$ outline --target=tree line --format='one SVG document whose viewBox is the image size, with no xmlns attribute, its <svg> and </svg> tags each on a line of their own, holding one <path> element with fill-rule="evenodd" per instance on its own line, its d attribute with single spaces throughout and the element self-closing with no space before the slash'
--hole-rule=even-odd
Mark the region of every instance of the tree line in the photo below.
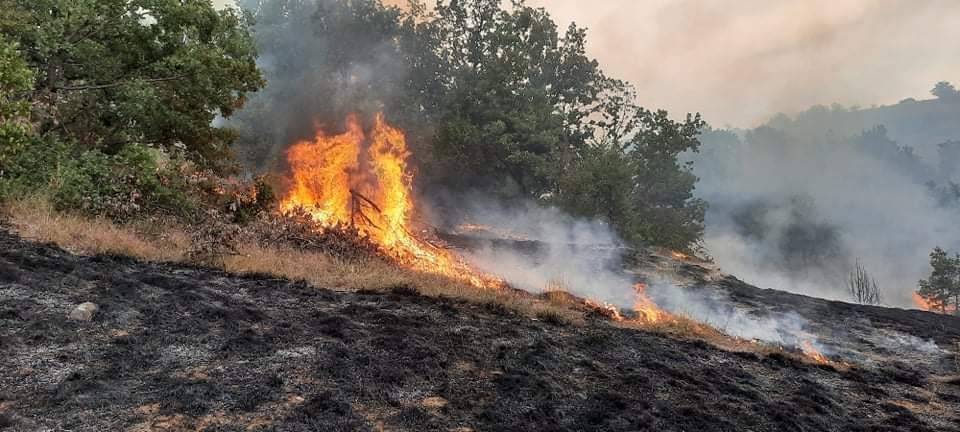
<svg viewBox="0 0 960 432">
<path fill-rule="evenodd" d="M 383 111 L 407 132 L 415 152 L 420 187 L 482 192 L 504 199 L 526 199 L 561 208 L 577 216 L 604 220 L 632 244 L 653 244 L 686 250 L 697 247 L 702 235 L 705 203 L 692 195 L 697 179 L 678 155 L 699 149 L 698 133 L 706 126 L 697 114 L 675 121 L 666 112 L 642 108 L 629 84 L 607 76 L 585 50 L 587 31 L 574 25 L 561 30 L 546 11 L 517 1 L 505 7 L 499 0 L 438 1 L 432 8 L 416 0 L 404 9 L 384 5 L 380 0 L 240 0 L 236 8 L 216 9 L 210 0 L 0 0 L 0 52 L 2 63 L 3 148 L 0 152 L 0 193 L 8 195 L 43 190 L 60 208 L 128 218 L 148 209 L 189 208 L 189 196 L 183 192 L 183 165 L 225 175 L 243 170 L 277 170 L 280 151 L 320 121 L 332 122 L 348 111 Z"/>
</svg>

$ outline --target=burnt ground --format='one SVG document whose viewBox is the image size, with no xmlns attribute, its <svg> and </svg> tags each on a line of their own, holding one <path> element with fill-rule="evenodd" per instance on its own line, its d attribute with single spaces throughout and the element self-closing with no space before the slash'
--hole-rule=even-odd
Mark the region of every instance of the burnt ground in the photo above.
<svg viewBox="0 0 960 432">
<path fill-rule="evenodd" d="M 387 293 L 343 293 L 310 287 L 304 283 L 261 276 L 235 276 L 211 269 L 141 262 L 116 256 L 79 257 L 49 245 L 32 244 L 0 231 L 0 430 L 207 430 L 350 431 L 355 430 L 458 431 L 540 430 L 545 431 L 757 431 L 960 430 L 960 380 L 942 378 L 923 368 L 871 366 L 842 370 L 799 362 L 778 354 L 766 356 L 722 351 L 700 342 L 688 342 L 621 327 L 599 320 L 580 325 L 549 323 L 513 314 L 500 307 L 424 297 L 404 286 Z M 65 318 L 74 306 L 90 300 L 101 307 L 90 323 Z M 928 325 L 923 318 L 895 319 L 897 326 Z"/>
<path fill-rule="evenodd" d="M 880 368 L 895 368 L 914 371 L 919 374 L 960 374 L 960 317 L 914 310 L 854 304 L 817 298 L 771 289 L 762 289 L 720 272 L 711 264 L 694 259 L 678 260 L 655 253 L 639 253 L 628 265 L 637 274 L 656 277 L 670 276 L 672 289 L 700 293 L 702 297 L 712 298 L 760 319 L 774 319 L 786 316 L 798 317 L 803 323 L 803 332 L 812 335 L 821 349 L 833 359 Z"/>
</svg>

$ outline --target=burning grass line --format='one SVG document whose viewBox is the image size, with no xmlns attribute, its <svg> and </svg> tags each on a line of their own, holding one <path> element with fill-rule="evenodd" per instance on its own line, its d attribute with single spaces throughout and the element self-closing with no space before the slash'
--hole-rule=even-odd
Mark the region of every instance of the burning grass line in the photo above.
<svg viewBox="0 0 960 432">
<path fill-rule="evenodd" d="M 421 271 L 382 259 L 341 259 L 322 252 L 302 250 L 281 245 L 264 246 L 251 243 L 239 245 L 238 254 L 221 257 L 224 270 L 237 274 L 263 274 L 293 280 L 303 280 L 316 287 L 348 291 L 369 290 L 387 292 L 398 286 L 412 286 L 422 295 L 456 299 L 479 305 L 493 304 L 506 310 L 553 324 L 583 325 L 587 314 L 593 313 L 605 317 L 616 326 L 656 333 L 682 340 L 700 340 L 723 350 L 762 354 L 789 353 L 780 348 L 730 336 L 715 328 L 686 317 L 674 315 L 661 310 L 653 314 L 626 315 L 613 305 L 599 303 L 569 294 L 563 281 L 552 281 L 539 295 L 516 292 L 505 285 L 500 289 L 487 289 L 446 275 Z M 26 239 L 54 243 L 70 251 L 84 255 L 105 254 L 125 255 L 147 261 L 190 263 L 188 255 L 191 239 L 184 228 L 171 224 L 159 227 L 148 224 L 119 225 L 104 219 L 92 218 L 57 212 L 42 197 L 6 203 L 4 210 L 15 230 Z M 841 363 L 824 358 L 828 364 L 843 367 Z M 813 362 L 806 356 L 796 355 L 799 360 Z M 638 301 L 642 305 L 656 307 L 652 302 Z M 637 288 L 637 296 L 645 295 L 644 290 Z"/>
</svg>

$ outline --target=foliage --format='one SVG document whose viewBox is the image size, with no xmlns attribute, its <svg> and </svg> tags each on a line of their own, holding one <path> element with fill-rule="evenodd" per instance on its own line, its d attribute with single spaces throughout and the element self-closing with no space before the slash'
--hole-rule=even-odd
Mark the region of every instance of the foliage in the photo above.
<svg viewBox="0 0 960 432">
<path fill-rule="evenodd" d="M 57 184 L 52 197 L 54 205 L 61 210 L 79 209 L 86 213 L 106 216 L 116 220 L 128 220 L 143 212 L 153 212 L 162 211 L 179 215 L 190 207 L 183 192 L 182 175 L 168 167 L 163 169 L 157 164 L 162 155 L 157 151 L 140 145 L 128 145 L 115 155 L 110 155 L 97 150 L 88 150 L 77 157 L 62 162 L 61 171 L 56 179 Z"/>
<path fill-rule="evenodd" d="M 0 37 L 0 179 L 9 178 L 16 173 L 11 172 L 11 167 L 14 157 L 21 152 L 33 139 L 32 128 L 28 121 L 29 103 L 22 95 L 32 87 L 33 75 L 20 53 L 17 44 L 9 41 L 5 37 Z"/>
<path fill-rule="evenodd" d="M 596 62 L 585 55 L 585 31 L 571 24 L 562 35 L 546 11 L 515 2 L 512 9 L 502 9 L 498 0 L 472 0 L 438 5 L 433 20 L 421 29 L 419 35 L 437 43 L 432 52 L 439 67 L 439 84 L 432 87 L 437 93 L 420 92 L 427 96 L 425 106 L 437 107 L 435 115 L 440 126 L 434 142 L 434 152 L 440 161 L 435 168 L 436 181 L 448 186 L 482 188 L 502 195 L 535 197 L 556 190 L 555 180 L 576 149 L 585 147 L 588 134 L 583 132 L 586 117 L 590 114 L 605 80 Z"/>
<path fill-rule="evenodd" d="M 651 111 L 635 105 L 633 91 L 622 83 L 614 83 L 616 91 L 606 96 L 601 105 L 601 115 L 594 123 L 597 135 L 593 144 L 575 160 L 569 173 L 562 179 L 558 199 L 562 206 L 581 216 L 600 217 L 615 226 L 624 238 L 634 243 L 651 243 L 676 249 L 690 249 L 702 238 L 706 203 L 692 196 L 697 177 L 692 173 L 692 162 L 680 162 L 681 153 L 698 151 L 700 144 L 698 137 L 706 125 L 698 115 L 689 115 L 682 123 L 669 119 L 665 111 Z"/>
<path fill-rule="evenodd" d="M 248 18 L 233 9 L 217 11 L 208 0 L 0 0 L 0 33 L 17 41 L 22 48 L 30 68 L 37 72 L 33 91 L 33 119 L 41 136 L 54 135 L 62 141 L 76 143 L 79 151 L 99 151 L 109 155 L 117 154 L 128 145 L 149 144 L 162 148 L 182 147 L 196 160 L 213 165 L 223 163 L 232 134 L 229 130 L 211 126 L 216 116 L 228 116 L 242 104 L 247 94 L 263 86 L 255 62 L 255 49 L 247 28 Z"/>
<path fill-rule="evenodd" d="M 920 280 L 917 294 L 925 299 L 932 309 L 943 312 L 952 311 L 956 313 L 960 304 L 960 255 L 950 256 L 942 249 L 937 247 L 930 253 L 930 263 L 932 271 L 928 279 Z"/>
<path fill-rule="evenodd" d="M 853 299 L 861 304 L 876 305 L 881 302 L 881 296 L 877 280 L 870 276 L 863 265 L 857 260 L 854 269 L 850 273 L 848 279 L 848 289 Z"/>
</svg>

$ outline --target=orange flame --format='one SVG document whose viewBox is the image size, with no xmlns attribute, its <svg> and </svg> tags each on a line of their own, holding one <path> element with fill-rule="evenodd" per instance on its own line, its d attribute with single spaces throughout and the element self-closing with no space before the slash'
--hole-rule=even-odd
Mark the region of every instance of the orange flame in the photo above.
<svg viewBox="0 0 960 432">
<path fill-rule="evenodd" d="M 956 306 L 952 305 L 948 305 L 940 306 L 925 298 L 915 291 L 911 293 L 911 298 L 916 307 L 921 310 L 948 314 L 956 313 Z"/>
<path fill-rule="evenodd" d="M 297 142 L 286 151 L 291 173 L 292 185 L 280 203 L 280 212 L 288 212 L 300 207 L 325 228 L 341 225 L 353 226 L 404 265 L 413 269 L 458 278 L 479 287 L 499 287 L 503 283 L 495 278 L 475 272 L 465 263 L 447 250 L 436 247 L 412 235 L 410 227 L 414 209 L 412 194 L 412 176 L 408 172 L 407 159 L 410 155 L 403 132 L 387 124 L 379 112 L 375 117 L 372 129 L 366 135 L 356 115 L 346 118 L 346 131 L 338 135 L 326 135 L 319 131 L 313 141 Z"/>
<path fill-rule="evenodd" d="M 634 285 L 634 289 L 636 296 L 634 306 L 634 310 L 638 315 L 638 319 L 647 323 L 659 323 L 673 318 L 668 312 L 661 310 L 646 293 L 647 285 L 642 282 L 638 282 Z"/>
<path fill-rule="evenodd" d="M 911 295 L 912 300 L 917 308 L 925 311 L 929 311 L 933 308 L 929 301 L 920 295 L 916 292 L 912 292 Z"/>
<path fill-rule="evenodd" d="M 829 359 L 820 352 L 813 344 L 810 340 L 803 340 L 799 346 L 801 350 L 806 357 L 819 364 L 829 364 Z"/>
</svg>

